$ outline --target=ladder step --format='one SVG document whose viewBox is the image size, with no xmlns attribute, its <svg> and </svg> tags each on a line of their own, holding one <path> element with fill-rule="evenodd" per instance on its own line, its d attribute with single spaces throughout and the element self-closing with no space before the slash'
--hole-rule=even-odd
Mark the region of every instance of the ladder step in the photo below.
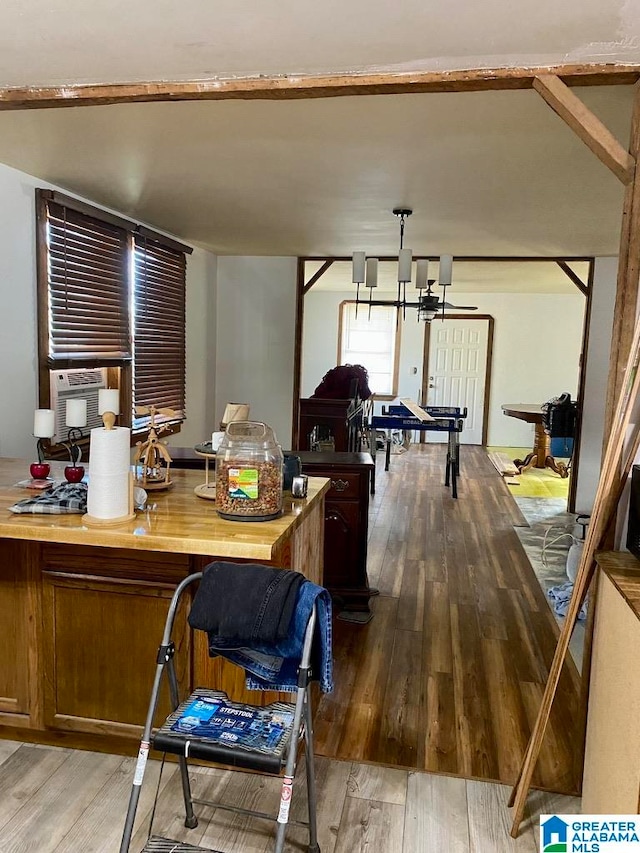
<svg viewBox="0 0 640 853">
<path fill-rule="evenodd" d="M 186 843 L 160 837 L 152 836 L 143 849 L 142 853 L 220 853 L 220 851 L 216 851 L 211 848 L 204 848 Z"/>
</svg>

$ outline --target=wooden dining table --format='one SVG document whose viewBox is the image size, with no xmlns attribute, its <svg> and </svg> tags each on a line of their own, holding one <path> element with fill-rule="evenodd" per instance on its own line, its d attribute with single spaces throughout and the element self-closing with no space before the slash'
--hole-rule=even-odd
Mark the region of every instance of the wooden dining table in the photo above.
<svg viewBox="0 0 640 853">
<path fill-rule="evenodd" d="M 501 408 L 506 416 L 512 417 L 533 424 L 535 429 L 533 449 L 523 460 L 517 459 L 513 461 L 520 474 L 532 467 L 540 469 L 549 468 L 559 474 L 561 478 L 569 477 L 569 470 L 566 464 L 557 460 L 551 455 L 550 442 L 550 437 L 544 428 L 542 408 L 541 404 L 519 404 L 503 404 Z"/>
</svg>

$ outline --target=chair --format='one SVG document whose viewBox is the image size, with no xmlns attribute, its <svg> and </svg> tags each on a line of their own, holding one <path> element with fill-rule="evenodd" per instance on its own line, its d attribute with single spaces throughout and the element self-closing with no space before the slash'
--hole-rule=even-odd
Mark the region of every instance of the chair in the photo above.
<svg viewBox="0 0 640 853">
<path fill-rule="evenodd" d="M 171 638 L 174 621 L 181 596 L 189 586 L 201 580 L 204 573 L 200 572 L 189 576 L 179 584 L 171 600 L 161 643 L 158 650 L 156 672 L 138 757 L 120 849 L 120 853 L 128 853 L 147 760 L 151 748 L 178 756 L 185 810 L 185 827 L 194 828 L 199 822 L 192 805 L 208 806 L 277 822 L 274 852 L 282 853 L 288 823 L 307 827 L 309 832 L 308 853 L 321 853 L 317 842 L 315 777 L 310 686 L 312 645 L 317 618 L 315 603 L 305 630 L 302 656 L 299 667 L 295 703 L 277 703 L 264 707 L 228 702 L 226 694 L 205 688 L 196 689 L 188 699 L 180 704 L 174 659 L 175 647 Z M 284 770 L 279 809 L 277 816 L 215 802 L 196 800 L 192 797 L 188 772 L 188 757 L 264 773 L 277 774 Z M 215 739 L 181 730 L 178 722 L 193 719 L 190 715 L 199 703 L 219 703 L 235 709 L 232 713 L 237 715 L 275 713 L 289 720 L 276 751 L 270 752 L 259 749 L 227 745 Z M 288 821 L 296 767 L 297 748 L 302 738 L 305 744 L 308 809 L 308 822 Z M 142 853 L 210 853 L 210 848 L 203 848 L 152 835 L 150 826 L 148 841 Z M 162 677 L 166 670 L 173 712 L 154 734 L 152 728 Z"/>
</svg>

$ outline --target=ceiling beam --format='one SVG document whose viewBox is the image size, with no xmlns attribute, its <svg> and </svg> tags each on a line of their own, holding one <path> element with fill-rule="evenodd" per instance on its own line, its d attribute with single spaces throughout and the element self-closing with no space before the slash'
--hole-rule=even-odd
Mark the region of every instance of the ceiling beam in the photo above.
<svg viewBox="0 0 640 853">
<path fill-rule="evenodd" d="M 635 164 L 634 158 L 619 142 L 608 129 L 585 105 L 557 75 L 541 75 L 533 80 L 533 87 L 549 105 L 565 122 L 603 163 L 626 185 L 632 181 Z"/>
<path fill-rule="evenodd" d="M 323 264 L 309 280 L 303 287 L 303 294 L 307 295 L 306 294 L 313 286 L 324 274 L 334 263 L 334 259 L 327 259 Z"/>
<path fill-rule="evenodd" d="M 556 263 L 584 296 L 588 296 L 589 291 L 589 287 L 568 265 L 565 261 L 558 260 Z"/>
<path fill-rule="evenodd" d="M 499 256 L 453 255 L 453 262 L 477 263 L 488 262 L 495 263 L 530 262 L 535 263 L 542 262 L 546 263 L 553 262 L 589 263 L 593 261 L 593 256 L 521 256 L 517 255 L 511 256 Z M 338 256 L 329 257 L 325 255 L 319 256 L 301 256 L 304 261 L 313 262 L 324 262 L 328 260 L 336 262 L 352 262 L 352 255 Z M 414 254 L 412 257 L 413 261 L 424 259 L 431 261 L 439 261 L 439 255 L 428 255 Z M 380 262 L 397 262 L 398 254 L 394 255 L 375 255 Z"/>
<path fill-rule="evenodd" d="M 0 88 L 0 110 L 104 105 L 132 102 L 243 99 L 289 99 L 362 95 L 478 91 L 532 88 L 535 79 L 544 76 L 557 76 L 570 86 L 633 84 L 640 78 L 640 65 L 601 64 L 571 64 L 529 68 L 525 67 L 428 72 L 390 72 L 311 76 L 288 75 L 234 79 L 205 79 L 186 81 L 154 81 L 111 84 L 70 84 L 62 86 Z"/>
</svg>

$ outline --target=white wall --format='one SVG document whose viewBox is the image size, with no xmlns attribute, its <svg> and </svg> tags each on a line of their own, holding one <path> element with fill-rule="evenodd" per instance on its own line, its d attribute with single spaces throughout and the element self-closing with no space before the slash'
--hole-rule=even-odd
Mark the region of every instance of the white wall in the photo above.
<svg viewBox="0 0 640 853">
<path fill-rule="evenodd" d="M 32 436 L 34 410 L 37 406 L 37 341 L 35 219 L 35 187 L 62 189 L 0 164 L 0 303 L 2 314 L 2 330 L 0 336 L 0 398 L 6 402 L 0 418 L 0 456 L 33 458 L 35 442 Z M 187 407 L 188 421 L 178 443 L 188 446 L 203 440 L 212 432 L 214 380 L 213 361 L 215 349 L 213 314 L 215 295 L 215 256 L 202 250 L 196 250 L 187 260 Z"/>
<path fill-rule="evenodd" d="M 187 418 L 180 433 L 174 436 L 172 443 L 177 446 L 190 447 L 208 440 L 216 427 L 215 414 L 216 295 L 217 256 L 201 249 L 195 249 L 187 259 L 186 298 L 186 404 Z"/>
<path fill-rule="evenodd" d="M 286 449 L 291 446 L 291 425 L 293 394 L 297 264 L 297 258 L 259 257 L 219 257 L 217 269 L 217 304 L 215 418 L 219 422 L 227 402 L 249 403 L 251 419 L 265 422 L 272 426 L 282 447 Z"/>
<path fill-rule="evenodd" d="M 34 187 L 40 185 L 35 179 L 0 164 L 0 304 L 2 308 L 2 332 L 0 336 L 0 399 L 5 400 L 0 419 L 0 455 L 32 458 L 35 453 L 35 440 L 32 436 L 34 410 L 37 406 L 37 363 L 35 217 Z"/>
<path fill-rule="evenodd" d="M 455 302 L 479 306 L 479 313 L 491 314 L 495 318 L 488 438 L 488 445 L 523 447 L 532 447 L 534 426 L 504 415 L 500 406 L 506 403 L 542 403 L 567 391 L 575 399 L 578 389 L 579 363 L 584 317 L 585 298 L 576 290 L 575 294 L 455 294 Z"/>
<path fill-rule="evenodd" d="M 604 421 L 613 316 L 616 290 L 617 258 L 597 258 L 595 262 L 590 329 L 585 370 L 585 384 L 580 453 L 576 492 L 576 511 L 591 512 L 600 474 L 604 429 Z"/>
<path fill-rule="evenodd" d="M 575 294 L 559 295 L 487 293 L 455 294 L 455 301 L 461 304 L 477 305 L 479 314 L 490 314 L 495 318 L 492 379 L 488 439 L 490 445 L 529 447 L 533 442 L 533 426 L 503 415 L 501 404 L 543 402 L 566 391 L 576 397 L 585 299 L 576 290 Z M 326 292 L 312 289 L 305 297 L 301 396 L 310 396 L 326 371 L 337 364 L 338 306 L 343 299 L 353 299 L 353 292 Z M 410 309 L 403 325 L 398 395 L 416 399 L 421 385 L 423 340 L 424 328 L 416 320 L 415 309 Z M 417 374 L 413 374 L 413 366 L 418 368 Z"/>
</svg>

